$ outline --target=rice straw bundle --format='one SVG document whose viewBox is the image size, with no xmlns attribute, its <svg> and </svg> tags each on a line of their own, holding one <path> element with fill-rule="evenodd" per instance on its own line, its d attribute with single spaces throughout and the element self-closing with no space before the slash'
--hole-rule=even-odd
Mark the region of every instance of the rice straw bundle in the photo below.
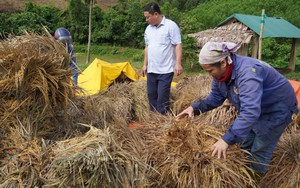
<svg viewBox="0 0 300 188">
<path fill-rule="evenodd" d="M 32 102 L 40 103 L 54 107 L 61 106 L 66 109 L 69 98 L 73 98 L 74 94 L 72 87 L 71 75 L 72 73 L 69 67 L 70 57 L 66 50 L 66 47 L 55 41 L 50 36 L 40 36 L 33 34 L 25 34 L 25 35 L 9 38 L 1 42 L 0 55 L 0 65 L 1 69 L 0 80 L 1 80 L 0 84 L 1 88 L 0 93 L 0 97 L 5 99 L 14 98 L 21 100 L 27 99 L 28 97 L 32 99 Z"/>
<path fill-rule="evenodd" d="M 141 135 L 141 137 L 144 136 L 146 144 L 146 151 L 143 155 L 143 159 L 147 159 L 147 163 L 152 166 L 155 170 L 149 170 L 151 186 L 154 187 L 244 187 L 255 186 L 255 182 L 252 178 L 253 171 L 247 165 L 249 161 L 245 158 L 243 151 L 233 145 L 228 153 L 227 159 L 218 159 L 214 157 L 211 157 L 211 152 L 212 145 L 221 137 L 222 132 L 211 126 L 200 125 L 190 121 L 170 122 L 169 118 L 165 116 L 165 122 L 156 120 L 156 123 L 152 125 L 147 124 L 142 126 L 137 129 Z M 156 126 L 156 130 L 152 128 Z"/>
<path fill-rule="evenodd" d="M 143 174 L 139 174 L 139 169 L 142 169 L 144 165 L 140 161 L 136 159 L 129 153 L 122 149 L 114 139 L 112 135 L 108 129 L 102 130 L 91 127 L 91 130 L 87 132 L 84 136 L 71 139 L 59 142 L 53 147 L 53 161 L 44 177 L 50 182 L 45 185 L 45 187 L 55 186 L 70 187 L 141 187 L 140 184 L 144 184 Z"/>
<path fill-rule="evenodd" d="M 69 65 L 70 55 L 66 52 L 66 47 L 54 40 L 52 36 L 47 35 L 39 36 L 35 34 L 29 34 L 27 33 L 21 36 L 12 37 L 2 41 L 0 46 L 0 96 L 2 104 L 0 108 L 2 115 L 0 118 L 3 128 L 11 126 L 18 127 L 20 123 L 32 135 L 40 136 L 52 134 L 57 128 L 55 113 L 62 110 L 65 116 L 70 101 L 75 97 L 71 77 L 71 71 Z"/>
<path fill-rule="evenodd" d="M 133 115 L 132 115 L 134 120 L 141 122 L 145 122 L 145 121 L 149 120 L 150 108 L 147 96 L 147 89 L 146 80 L 140 79 L 132 83 L 131 84 L 131 90 L 133 103 L 132 105 Z"/>
<path fill-rule="evenodd" d="M 248 168 L 249 161 L 243 156 L 243 151 L 234 146 L 229 150 L 227 164 L 222 164 L 225 160 L 218 160 L 214 157 L 210 157 L 211 153 L 211 146 L 220 138 L 223 133 L 212 126 L 204 126 L 206 138 L 200 138 L 202 135 L 197 128 L 199 126 L 199 119 L 187 122 L 174 122 L 174 117 L 170 116 L 163 116 L 153 112 L 149 121 L 141 126 L 133 128 L 139 136 L 145 147 L 140 153 L 140 158 L 148 164 L 152 166 L 148 171 L 151 187 L 233 187 L 238 185 L 238 187 L 255 187 L 255 180 L 252 178 L 254 174 L 253 170 Z M 225 183 L 229 178 L 234 182 Z M 222 177 L 225 173 L 228 177 Z M 214 174 L 209 177 L 209 173 Z M 198 140 L 206 140 L 201 142 Z"/>
<path fill-rule="evenodd" d="M 0 187 L 9 187 L 13 188 L 18 187 L 38 187 L 43 184 L 40 179 L 40 173 L 44 167 L 48 160 L 45 157 L 46 150 L 45 147 L 42 147 L 42 142 L 36 138 L 32 139 L 26 133 L 25 129 L 20 129 L 10 128 L 10 135 L 6 137 L 1 137 L 1 147 L 0 154 L 1 152 L 0 179 Z"/>
<path fill-rule="evenodd" d="M 77 123 L 91 124 L 91 125 L 101 129 L 105 128 L 107 124 L 111 124 L 114 122 L 119 122 L 116 120 L 122 120 L 127 127 L 127 123 L 131 119 L 132 107 L 132 99 L 130 91 L 130 84 L 126 83 L 115 83 L 106 90 L 97 94 L 92 96 L 82 97 L 80 100 L 81 105 L 77 105 L 80 109 L 81 113 L 76 118 Z"/>
<path fill-rule="evenodd" d="M 208 124 L 221 129 L 224 131 L 226 131 L 230 125 L 231 125 L 238 115 L 238 112 L 232 104 L 227 100 L 225 100 L 225 101 L 222 105 L 217 108 L 210 111 L 204 113 L 200 115 L 201 122 L 204 124 Z"/>
<path fill-rule="evenodd" d="M 173 105 L 173 112 L 177 114 L 189 106 L 194 102 L 200 99 L 202 99 L 206 97 L 209 93 L 211 89 L 211 77 L 206 75 L 197 75 L 199 76 L 190 77 L 186 77 L 179 81 L 174 91 L 174 95 L 175 101 Z"/>
</svg>

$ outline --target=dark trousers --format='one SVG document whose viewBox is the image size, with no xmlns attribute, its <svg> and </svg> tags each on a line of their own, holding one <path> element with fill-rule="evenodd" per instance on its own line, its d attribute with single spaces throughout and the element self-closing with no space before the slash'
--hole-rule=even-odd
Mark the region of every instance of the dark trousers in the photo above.
<svg viewBox="0 0 300 188">
<path fill-rule="evenodd" d="M 151 111 L 156 111 L 164 115 L 170 108 L 170 98 L 169 100 L 170 94 L 171 84 L 173 77 L 174 73 L 172 72 L 173 73 L 162 74 L 148 73 L 147 76 L 147 88 L 148 98 L 150 106 Z"/>
<path fill-rule="evenodd" d="M 262 173 L 266 173 L 268 169 L 268 166 L 272 158 L 273 151 L 274 151 L 277 144 L 285 128 L 289 125 L 292 120 L 292 113 L 287 110 L 288 113 L 280 115 L 283 117 L 274 116 L 270 115 L 269 120 L 261 117 L 257 124 L 260 127 L 265 127 L 271 129 L 270 127 L 276 127 L 269 131 L 267 135 L 259 135 L 253 130 L 251 130 L 245 141 L 241 144 L 241 148 L 248 150 L 252 155 L 247 157 L 254 161 L 250 166 L 257 172 Z M 278 119 L 282 119 L 281 121 Z"/>
</svg>

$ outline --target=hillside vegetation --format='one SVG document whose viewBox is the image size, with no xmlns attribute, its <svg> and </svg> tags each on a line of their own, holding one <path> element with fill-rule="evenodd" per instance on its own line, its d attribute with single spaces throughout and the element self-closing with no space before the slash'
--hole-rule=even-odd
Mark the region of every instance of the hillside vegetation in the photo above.
<svg viewBox="0 0 300 188">
<path fill-rule="evenodd" d="M 300 7 L 300 0 L 275 0 L 271 1 L 249 0 L 245 1 L 235 0 L 226 1 L 222 0 L 157 0 L 161 8 L 163 14 L 167 17 L 175 21 L 180 27 L 183 41 L 185 67 L 194 67 L 193 65 L 197 64 L 197 54 L 199 50 L 195 48 L 193 38 L 187 37 L 187 34 L 197 32 L 216 27 L 221 22 L 234 13 L 254 15 L 260 15 L 262 10 L 265 9 L 267 17 L 281 17 L 300 28 L 300 15 L 298 14 Z M 71 32 L 75 45 L 86 45 L 88 40 L 89 6 L 82 0 L 32 0 L 31 3 L 26 3 L 22 12 L 0 13 L 0 39 L 12 34 L 19 35 L 25 31 L 39 33 L 43 32 L 44 25 L 52 35 L 58 27 L 65 27 Z M 142 49 L 144 46 L 144 31 L 147 25 L 143 14 L 143 10 L 146 0 L 96 0 L 98 6 L 93 7 L 92 20 L 92 45 L 96 45 L 118 46 Z M 262 55 L 262 59 L 277 68 L 287 68 L 290 57 L 291 39 L 281 38 L 269 38 L 263 40 Z M 0 4 L 2 8 L 11 5 L 12 9 L 24 6 L 25 0 L 0 0 Z M 296 70 L 300 65 L 300 54 L 298 49 L 297 55 Z M 100 6 L 112 7 L 106 10 L 99 8 Z M 75 52 L 86 53 L 83 50 Z M 46 6 L 44 5 L 56 5 L 54 6 Z M 105 53 L 104 49 L 101 53 Z M 139 55 L 138 59 L 142 59 Z"/>
<path fill-rule="evenodd" d="M 53 6 L 60 9 L 64 9 L 67 8 L 68 4 L 68 2 L 64 0 L 0 0 L 0 12 L 16 12 L 23 11 L 25 7 L 25 3 L 27 2 L 31 2 L 38 5 L 43 6 Z M 118 2 L 118 0 L 95 0 L 95 2 L 102 10 L 107 11 L 107 10 Z"/>
</svg>

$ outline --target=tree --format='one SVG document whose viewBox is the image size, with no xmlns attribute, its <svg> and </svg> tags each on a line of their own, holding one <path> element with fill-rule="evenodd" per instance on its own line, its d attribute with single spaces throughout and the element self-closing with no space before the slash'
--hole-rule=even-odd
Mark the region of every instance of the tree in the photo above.
<svg viewBox="0 0 300 188">
<path fill-rule="evenodd" d="M 89 28 L 88 43 L 87 52 L 86 63 L 87 65 L 90 61 L 90 50 L 91 44 L 92 28 L 92 13 L 94 2 L 94 0 L 85 0 L 86 3 L 89 3 Z"/>
</svg>

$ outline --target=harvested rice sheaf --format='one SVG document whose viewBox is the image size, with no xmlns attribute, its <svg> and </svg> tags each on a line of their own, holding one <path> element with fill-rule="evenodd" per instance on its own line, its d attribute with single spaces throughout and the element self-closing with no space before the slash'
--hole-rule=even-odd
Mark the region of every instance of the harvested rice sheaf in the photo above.
<svg viewBox="0 0 300 188">
<path fill-rule="evenodd" d="M 53 37 L 47 36 L 41 36 L 33 34 L 23 34 L 25 35 L 12 37 L 2 41 L 0 46 L 0 87 L 1 85 L 0 93 L 0 97 L 7 99 L 14 98 L 24 100 L 29 97 L 33 103 L 42 103 L 45 105 L 49 105 L 54 107 L 58 105 L 67 106 L 68 99 L 75 95 L 71 86 L 72 82 L 71 77 L 72 73 L 69 67 L 70 57 L 66 50 L 66 47 L 54 40 Z"/>
<path fill-rule="evenodd" d="M 0 107 L 1 114 L 0 119 L 3 127 L 13 125 L 17 127 L 21 124 L 33 135 L 41 136 L 50 134 L 57 129 L 56 112 L 61 111 L 65 116 L 70 102 L 75 96 L 75 94 L 71 78 L 72 72 L 69 67 L 70 57 L 65 46 L 55 40 L 50 34 L 40 35 L 25 33 L 24 35 L 18 36 L 13 36 L 1 41 L 0 48 L 0 96 L 2 104 Z"/>
<path fill-rule="evenodd" d="M 225 100 L 225 101 L 222 105 L 217 108 L 210 111 L 204 113 L 200 115 L 199 119 L 201 119 L 201 122 L 206 124 L 213 125 L 213 126 L 221 129 L 225 132 L 228 128 L 238 116 L 238 112 L 234 106 L 227 100 Z"/>
<path fill-rule="evenodd" d="M 178 113 L 180 112 L 192 104 L 192 103 L 197 101 L 197 100 L 205 98 L 209 93 L 211 89 L 211 77 L 207 75 L 197 75 L 199 76 L 190 77 L 186 77 L 179 81 L 174 91 L 174 99 L 175 101 L 172 108 L 174 113 Z"/>
<path fill-rule="evenodd" d="M 129 83 L 115 83 L 110 86 L 107 90 L 91 96 L 81 97 L 79 101 L 81 105 L 75 105 L 79 107 L 79 113 L 76 118 L 77 123 L 89 124 L 102 129 L 108 126 L 106 124 L 112 124 L 115 122 L 123 121 L 123 126 L 127 126 L 127 124 L 132 118 L 132 96 L 130 92 L 131 88 Z"/>
<path fill-rule="evenodd" d="M 235 146 L 231 146 L 227 155 L 227 159 L 219 159 L 211 156 L 212 146 L 221 136 L 223 132 L 211 126 L 202 125 L 191 121 L 171 122 L 168 119 L 166 122 L 158 121 L 152 125 L 143 125 L 136 130 L 147 139 L 146 149 L 143 158 L 148 160 L 146 162 L 156 170 L 149 170 L 151 187 L 246 187 L 255 187 L 256 183 L 253 178 L 254 171 L 248 167 L 249 161 L 246 159 L 244 151 Z"/>
<path fill-rule="evenodd" d="M 139 173 L 146 165 L 126 151 L 121 148 L 114 138 L 112 133 L 108 129 L 102 130 L 91 127 L 91 130 L 87 132 L 84 136 L 74 138 L 63 141 L 57 142 L 53 148 L 53 156 L 52 163 L 48 168 L 49 170 L 45 174 L 45 178 L 49 182 L 44 186 L 49 187 L 106 187 L 144 187 L 146 180 L 144 174 Z"/>
<path fill-rule="evenodd" d="M 147 96 L 147 84 L 146 80 L 140 79 L 132 83 L 131 84 L 131 88 L 130 90 L 132 94 L 132 98 L 133 102 L 132 107 L 132 116 L 134 120 L 141 122 L 145 122 L 149 120 L 150 118 L 150 108 Z"/>
<path fill-rule="evenodd" d="M 0 169 L 0 187 L 39 187 L 43 184 L 41 176 L 40 178 L 40 173 L 49 162 L 47 156 L 46 158 L 47 150 L 45 143 L 40 139 L 34 138 L 30 138 L 24 129 L 20 129 L 10 128 L 10 135 L 1 137 L 1 145 L 0 154 L 1 158 Z"/>
</svg>

